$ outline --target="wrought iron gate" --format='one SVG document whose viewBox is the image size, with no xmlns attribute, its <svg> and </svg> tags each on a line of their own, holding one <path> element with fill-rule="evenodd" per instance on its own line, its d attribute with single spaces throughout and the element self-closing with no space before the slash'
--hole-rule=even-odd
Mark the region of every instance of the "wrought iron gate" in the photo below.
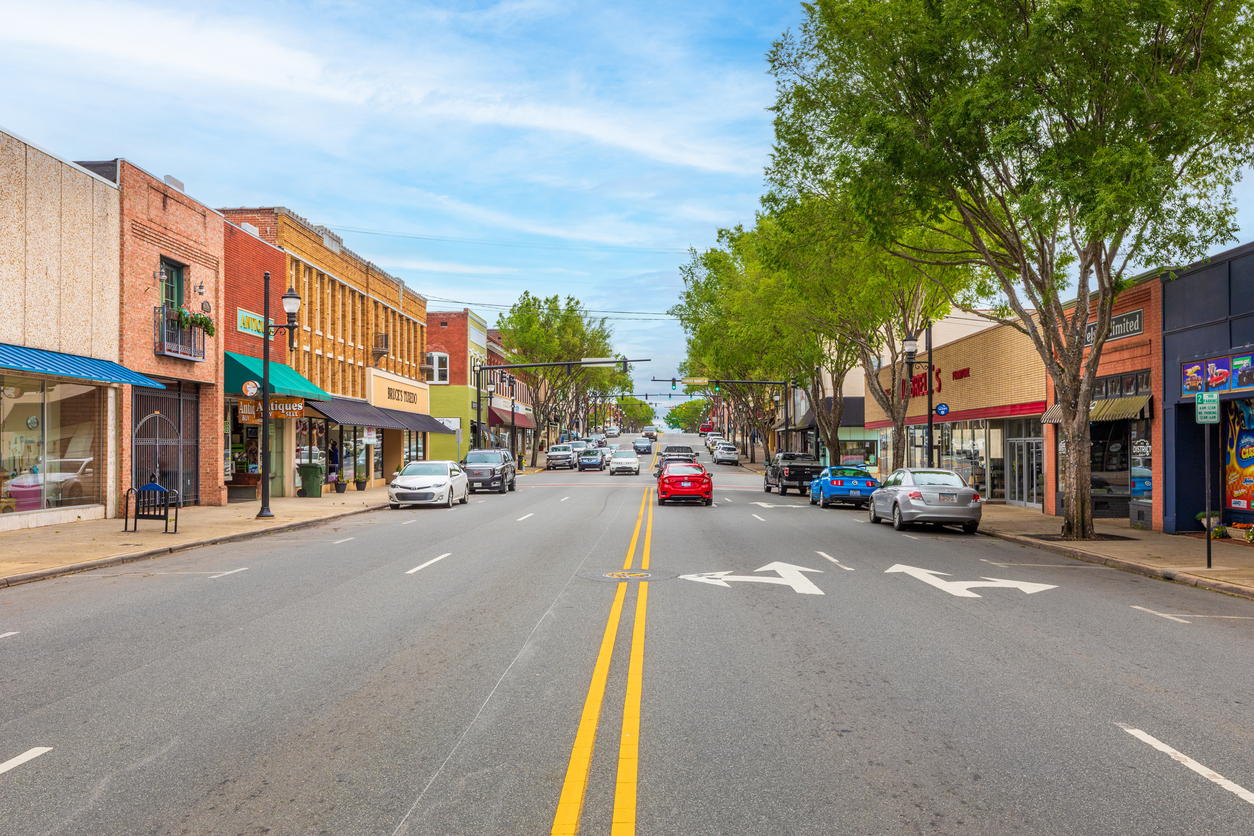
<svg viewBox="0 0 1254 836">
<path fill-rule="evenodd" d="M 132 484 L 137 486 L 147 483 L 151 474 L 156 473 L 160 485 L 177 489 L 181 504 L 197 504 L 199 499 L 199 392 L 196 384 L 171 381 L 164 390 L 133 386 L 132 421 Z M 170 420 L 145 420 L 156 413 Z"/>
</svg>

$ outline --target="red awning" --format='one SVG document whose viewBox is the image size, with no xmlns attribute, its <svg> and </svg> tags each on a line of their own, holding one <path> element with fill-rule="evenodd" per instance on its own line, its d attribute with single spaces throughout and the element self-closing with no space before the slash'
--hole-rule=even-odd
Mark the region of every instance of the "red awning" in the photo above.
<svg viewBox="0 0 1254 836">
<path fill-rule="evenodd" d="M 489 424 L 495 426 L 499 425 L 508 426 L 511 424 L 511 412 L 495 406 L 490 408 L 489 419 Z M 516 428 L 525 429 L 535 429 L 535 424 L 531 416 L 521 413 L 513 413 L 513 423 Z"/>
</svg>

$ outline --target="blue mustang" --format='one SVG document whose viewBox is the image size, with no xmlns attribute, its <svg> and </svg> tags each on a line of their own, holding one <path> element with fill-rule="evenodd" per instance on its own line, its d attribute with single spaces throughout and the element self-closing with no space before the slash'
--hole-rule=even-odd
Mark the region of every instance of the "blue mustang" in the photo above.
<svg viewBox="0 0 1254 836">
<path fill-rule="evenodd" d="M 835 502 L 864 506 L 868 503 L 871 493 L 879 486 L 877 481 L 866 471 L 860 468 L 845 466 L 833 466 L 823 470 L 819 476 L 810 483 L 810 504 L 825 508 Z"/>
</svg>

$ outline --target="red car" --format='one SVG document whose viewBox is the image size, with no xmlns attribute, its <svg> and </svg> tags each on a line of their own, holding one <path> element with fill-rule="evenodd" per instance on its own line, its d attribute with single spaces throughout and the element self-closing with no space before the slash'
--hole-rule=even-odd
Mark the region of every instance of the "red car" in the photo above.
<svg viewBox="0 0 1254 836">
<path fill-rule="evenodd" d="M 657 484 L 658 505 L 664 505 L 668 500 L 687 499 L 696 499 L 708 506 L 713 504 L 713 486 L 711 474 L 700 464 L 681 462 L 674 462 L 666 465 L 658 477 Z"/>
</svg>

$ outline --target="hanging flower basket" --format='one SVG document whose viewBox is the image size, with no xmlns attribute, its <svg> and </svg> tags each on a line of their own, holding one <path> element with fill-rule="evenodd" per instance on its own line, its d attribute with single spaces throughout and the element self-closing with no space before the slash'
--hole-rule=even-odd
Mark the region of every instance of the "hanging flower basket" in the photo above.
<svg viewBox="0 0 1254 836">
<path fill-rule="evenodd" d="M 173 310 L 181 328 L 197 327 L 201 328 L 207 336 L 212 337 L 217 333 L 212 320 L 206 313 L 192 311 L 182 307 Z"/>
</svg>

